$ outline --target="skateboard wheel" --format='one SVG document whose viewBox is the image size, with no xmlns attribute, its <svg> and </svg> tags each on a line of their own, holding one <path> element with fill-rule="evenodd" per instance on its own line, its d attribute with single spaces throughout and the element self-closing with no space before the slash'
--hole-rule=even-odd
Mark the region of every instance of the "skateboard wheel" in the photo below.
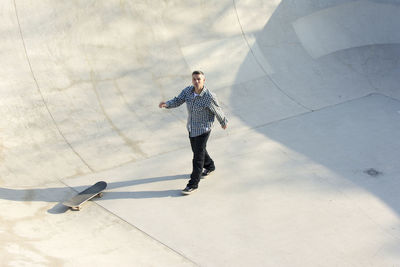
<svg viewBox="0 0 400 267">
<path fill-rule="evenodd" d="M 96 196 L 100 198 L 103 197 L 103 193 L 100 193 Z"/>
</svg>

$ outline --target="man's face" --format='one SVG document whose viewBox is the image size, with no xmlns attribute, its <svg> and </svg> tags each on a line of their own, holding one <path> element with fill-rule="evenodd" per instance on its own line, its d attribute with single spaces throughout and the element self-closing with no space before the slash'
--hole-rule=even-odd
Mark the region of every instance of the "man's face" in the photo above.
<svg viewBox="0 0 400 267">
<path fill-rule="evenodd" d="M 202 89 L 204 85 L 205 79 L 203 75 L 201 74 L 196 74 L 192 75 L 192 82 L 195 88 L 198 89 Z"/>
</svg>

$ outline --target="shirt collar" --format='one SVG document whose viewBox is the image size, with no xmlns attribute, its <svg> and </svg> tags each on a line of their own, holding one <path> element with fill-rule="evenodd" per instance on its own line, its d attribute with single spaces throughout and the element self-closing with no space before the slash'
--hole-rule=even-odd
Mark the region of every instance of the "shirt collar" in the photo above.
<svg viewBox="0 0 400 267">
<path fill-rule="evenodd" d="M 199 95 L 200 97 L 204 96 L 205 92 L 208 90 L 204 84 L 204 86 L 202 91 Z M 195 89 L 193 85 L 192 88 L 192 92 L 195 93 Z"/>
</svg>

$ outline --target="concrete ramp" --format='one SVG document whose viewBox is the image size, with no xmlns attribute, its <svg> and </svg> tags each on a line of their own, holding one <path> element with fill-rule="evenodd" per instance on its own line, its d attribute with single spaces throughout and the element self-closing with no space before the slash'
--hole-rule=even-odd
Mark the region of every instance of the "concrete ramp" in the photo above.
<svg viewBox="0 0 400 267">
<path fill-rule="evenodd" d="M 2 39 L 0 60 L 3 64 L 0 82 L 0 223 L 0 258 L 6 266 L 82 266 L 94 263 L 99 266 L 351 266 L 400 266 L 400 196 L 399 192 L 400 124 L 400 18 L 400 2 L 395 0 L 265 1 L 251 0 L 219 1 L 13 1 L 1 2 L 0 33 Z M 172 98 L 191 82 L 190 74 L 195 68 L 205 71 L 207 86 L 216 93 L 229 119 L 228 129 L 224 131 L 216 123 L 207 147 L 218 169 L 212 176 L 201 181 L 199 191 L 188 197 L 180 196 L 191 171 L 191 151 L 185 127 L 186 109 L 160 110 L 158 102 Z M 107 181 L 108 187 L 103 198 L 87 204 L 80 212 L 69 212 L 60 203 L 77 192 L 99 180 Z"/>
</svg>

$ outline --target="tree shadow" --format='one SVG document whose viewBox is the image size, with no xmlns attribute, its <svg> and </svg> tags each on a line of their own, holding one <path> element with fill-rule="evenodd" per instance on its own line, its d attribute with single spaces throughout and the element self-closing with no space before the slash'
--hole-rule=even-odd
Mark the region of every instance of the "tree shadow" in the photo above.
<svg viewBox="0 0 400 267">
<path fill-rule="evenodd" d="M 22 189 L 0 188 L 0 199 L 13 201 L 30 202 L 38 201 L 39 202 L 47 202 L 51 203 L 56 202 L 58 203 L 46 212 L 52 214 L 58 214 L 66 212 L 69 208 L 61 204 L 66 200 L 72 197 L 85 189 L 92 185 L 88 185 L 71 188 L 69 187 Z M 137 199 L 148 198 L 181 197 L 180 191 L 182 190 L 174 189 L 170 189 L 159 191 L 117 192 L 107 192 L 107 190 L 145 184 L 181 179 L 187 179 L 188 175 L 183 175 L 166 176 L 147 178 L 137 179 L 119 182 L 110 182 L 105 190 L 105 199 L 115 199 L 132 198 Z"/>
</svg>

